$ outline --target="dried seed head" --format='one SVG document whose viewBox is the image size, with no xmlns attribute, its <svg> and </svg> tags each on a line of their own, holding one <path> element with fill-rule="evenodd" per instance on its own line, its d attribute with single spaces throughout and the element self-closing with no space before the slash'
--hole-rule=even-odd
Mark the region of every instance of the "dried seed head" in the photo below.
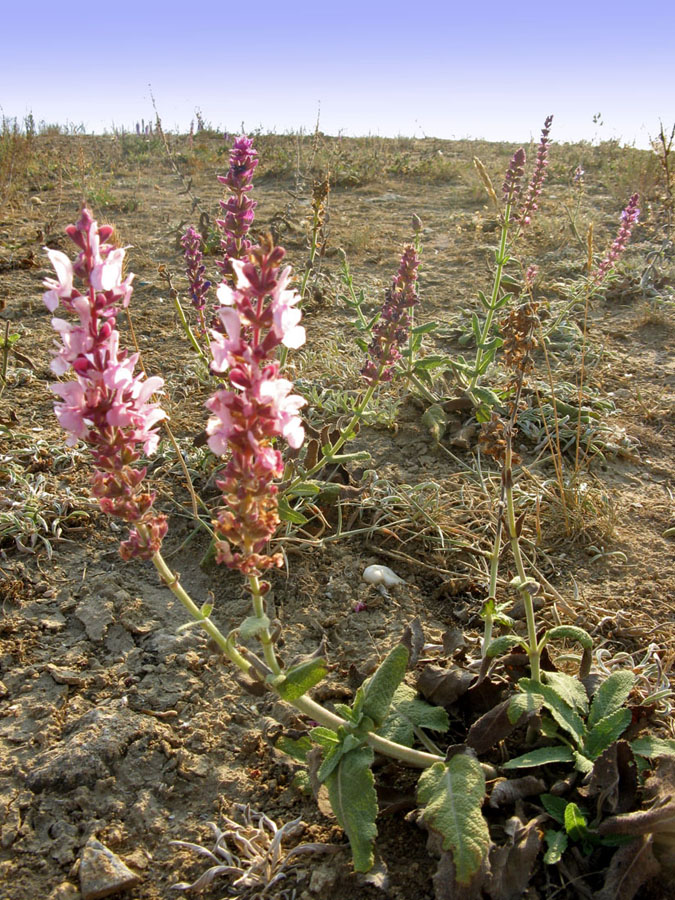
<svg viewBox="0 0 675 900">
<path fill-rule="evenodd" d="M 473 157 L 473 163 L 482 182 L 490 198 L 496 206 L 497 204 L 497 197 L 490 177 L 483 163 L 478 157 Z"/>
</svg>

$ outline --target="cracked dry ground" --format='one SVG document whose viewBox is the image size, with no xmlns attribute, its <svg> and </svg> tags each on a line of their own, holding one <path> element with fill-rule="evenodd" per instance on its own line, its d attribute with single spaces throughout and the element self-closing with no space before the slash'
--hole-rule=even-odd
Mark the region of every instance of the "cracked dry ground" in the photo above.
<svg viewBox="0 0 675 900">
<path fill-rule="evenodd" d="M 177 631 L 185 616 L 148 564 L 122 564 L 117 551 L 120 534 L 86 499 L 87 476 L 77 454 L 66 455 L 53 415 L 49 385 L 50 317 L 40 302 L 41 281 L 48 273 L 41 244 L 67 250 L 62 228 L 77 215 L 77 190 L 43 188 L 37 181 L 3 211 L 0 226 L 0 296 L 23 358 L 10 357 L 7 384 L 0 398 L 0 453 L 13 453 L 26 478 L 83 513 L 68 521 L 50 559 L 39 541 L 31 554 L 4 540 L 0 572 L 0 895 L 5 900 L 79 897 L 78 862 L 92 834 L 141 878 L 125 897 L 143 900 L 172 897 L 171 884 L 196 878 L 205 866 L 170 840 L 210 843 L 209 820 L 217 823 L 243 801 L 281 823 L 301 815 L 306 825 L 302 840 L 334 843 L 338 854 L 308 858 L 289 882 L 300 897 L 432 899 L 434 862 L 426 855 L 424 834 L 397 813 L 379 819 L 379 850 L 390 871 L 386 892 L 350 875 L 343 832 L 292 786 L 293 770 L 266 738 L 277 718 L 293 726 L 287 710 L 243 692 L 204 637 L 195 630 Z M 673 526 L 675 335 L 672 313 L 627 288 L 593 305 L 590 331 L 597 353 L 591 379 L 615 404 L 612 453 L 595 463 L 587 484 L 598 516 L 569 544 L 552 512 L 528 513 L 524 531 L 541 549 L 540 566 L 570 606 L 565 619 L 590 629 L 608 648 L 636 653 L 653 641 L 668 664 L 675 646 L 673 539 L 663 535 Z M 424 221 L 421 321 L 438 318 L 445 326 L 433 350 L 456 351 L 460 308 L 474 305 L 476 286 L 487 286 L 494 223 L 470 168 L 471 155 L 479 153 L 496 177 L 508 154 L 503 146 L 419 141 L 415 153 L 444 153 L 456 169 L 438 182 L 384 174 L 360 185 L 334 187 L 330 198 L 329 251 L 306 315 L 309 342 L 294 364 L 305 382 L 353 389 L 358 360 L 348 313 L 337 301 L 337 246 L 347 249 L 357 286 L 364 287 L 374 309 L 395 270 L 412 212 Z M 351 696 L 354 667 L 363 673 L 397 641 L 404 623 L 417 616 L 431 641 L 455 624 L 478 636 L 484 581 L 457 551 L 441 553 L 426 541 L 379 534 L 314 547 L 287 544 L 288 569 L 273 576 L 276 609 L 285 626 L 283 652 L 287 658 L 312 651 L 325 639 L 332 672 L 316 693 L 328 702 Z M 181 271 L 175 229 L 190 219 L 190 207 L 166 161 L 159 156 L 113 177 L 114 211 L 95 210 L 100 221 L 113 220 L 129 252 L 129 269 L 138 274 L 131 309 L 147 372 L 165 375 L 173 430 L 187 452 L 203 426 L 207 388 L 197 380 L 189 349 L 181 336 L 157 264 Z M 399 486 L 434 482 L 452 498 L 449 515 L 460 524 L 489 518 L 491 507 L 461 509 L 457 476 L 475 446 L 470 432 L 445 438 L 451 457 L 424 430 L 415 404 L 406 403 L 394 427 L 365 427 L 355 445 L 371 452 L 379 477 Z M 175 456 L 165 449 L 152 465 L 162 507 L 172 518 L 166 554 L 190 593 L 201 602 L 213 592 L 216 620 L 225 633 L 248 614 L 239 578 L 233 573 L 198 566 L 206 546 L 190 527 L 187 496 Z M 258 228 L 278 227 L 296 268 L 304 264 L 308 201 L 293 195 L 293 178 L 264 177 L 263 165 L 256 190 Z M 555 168 L 541 218 L 527 237 L 526 252 L 543 267 L 542 296 L 578 265 L 579 253 L 553 219 L 567 188 Z M 595 240 L 610 239 L 621 207 L 599 148 L 586 148 L 587 206 L 599 223 Z M 364 568 L 375 561 L 389 565 L 405 580 L 386 601 L 360 579 Z M 203 207 L 214 210 L 219 194 L 215 162 L 192 173 Z M 647 210 L 630 252 L 648 253 L 656 227 Z M 104 139 L 85 148 L 99 167 L 108 166 Z M 529 897 L 548 897 L 544 881 Z M 223 896 L 224 883 L 205 897 Z M 640 896 L 659 896 L 658 885 Z"/>
</svg>

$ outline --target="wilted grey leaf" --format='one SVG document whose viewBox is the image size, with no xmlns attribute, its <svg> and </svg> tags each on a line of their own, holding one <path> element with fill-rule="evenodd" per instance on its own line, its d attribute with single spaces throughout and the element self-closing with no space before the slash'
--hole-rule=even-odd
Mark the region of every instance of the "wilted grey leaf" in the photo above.
<svg viewBox="0 0 675 900">
<path fill-rule="evenodd" d="M 641 839 L 619 848 L 614 854 L 607 872 L 603 889 L 596 894 L 596 900 L 632 900 L 639 889 L 646 881 L 660 873 L 661 867 L 654 855 L 651 835 L 644 835 Z"/>
<path fill-rule="evenodd" d="M 418 680 L 418 688 L 425 698 L 439 706 L 449 706 L 456 702 L 462 695 L 466 693 L 475 678 L 474 674 L 458 667 L 447 669 L 432 665 L 427 665 L 421 673 Z"/>
<path fill-rule="evenodd" d="M 371 869 L 366 873 L 357 873 L 357 881 L 361 884 L 368 885 L 386 892 L 389 888 L 389 877 L 387 865 L 375 849 L 375 861 Z"/>
<path fill-rule="evenodd" d="M 493 847 L 489 854 L 492 873 L 486 889 L 492 900 L 517 900 L 522 897 L 526 890 L 533 872 L 533 868 L 542 843 L 542 837 L 538 827 L 540 819 L 535 819 L 524 825 L 519 818 L 513 817 L 506 825 L 512 824 L 510 843 L 502 847 Z"/>
<path fill-rule="evenodd" d="M 408 668 L 414 668 L 418 661 L 425 643 L 424 633 L 419 618 L 416 617 L 406 625 L 400 642 L 407 648 L 409 653 Z"/>
<path fill-rule="evenodd" d="M 448 628 L 442 636 L 443 651 L 446 656 L 452 656 L 457 650 L 465 647 L 466 643 L 463 631 L 458 628 Z"/>
<path fill-rule="evenodd" d="M 546 784 L 543 780 L 532 775 L 528 775 L 523 777 L 500 781 L 495 784 L 490 796 L 489 805 L 494 808 L 512 804 L 526 797 L 546 791 Z"/>
<path fill-rule="evenodd" d="M 435 900 L 480 900 L 483 896 L 483 888 L 489 877 L 490 872 L 487 856 L 482 862 L 481 866 L 468 885 L 458 885 L 456 877 L 456 871 L 451 852 L 442 851 L 442 840 L 440 835 L 436 832 L 429 830 L 427 848 L 430 854 L 439 857 L 439 862 L 437 870 L 432 880 L 434 888 Z M 424 822 L 420 815 L 417 823 L 424 827 Z"/>
<path fill-rule="evenodd" d="M 597 812 L 621 813 L 626 812 L 633 808 L 637 794 L 638 783 L 636 762 L 629 741 L 619 740 L 612 744 L 595 760 L 592 771 L 579 791 L 582 796 L 589 798 L 597 797 Z"/>
<path fill-rule="evenodd" d="M 670 846 L 675 840 L 675 759 L 670 757 L 661 757 L 657 761 L 653 775 L 646 781 L 644 791 L 646 802 L 651 804 L 651 808 L 611 817 L 600 824 L 598 830 L 601 835 L 641 835 L 652 834 L 658 843 L 660 835 Z"/>
<path fill-rule="evenodd" d="M 522 720 L 522 716 L 513 724 L 509 719 L 508 712 L 510 703 L 510 699 L 495 706 L 473 723 L 469 730 L 466 740 L 467 745 L 471 747 L 480 755 L 487 752 L 511 734 Z"/>
</svg>

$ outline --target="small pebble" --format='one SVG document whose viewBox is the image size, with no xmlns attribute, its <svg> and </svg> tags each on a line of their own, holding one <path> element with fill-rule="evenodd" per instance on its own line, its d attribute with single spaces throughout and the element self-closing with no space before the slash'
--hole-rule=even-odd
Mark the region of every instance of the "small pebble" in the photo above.
<svg viewBox="0 0 675 900">
<path fill-rule="evenodd" d="M 79 872 L 82 900 L 101 900 L 118 892 L 132 888 L 139 884 L 140 878 L 126 866 L 122 860 L 96 839 L 90 838 L 83 850 Z"/>
<path fill-rule="evenodd" d="M 386 587 L 391 587 L 397 584 L 405 583 L 404 579 L 401 578 L 388 567 L 380 564 L 375 564 L 367 567 L 364 571 L 362 577 L 363 581 L 373 585 L 383 585 Z"/>
</svg>

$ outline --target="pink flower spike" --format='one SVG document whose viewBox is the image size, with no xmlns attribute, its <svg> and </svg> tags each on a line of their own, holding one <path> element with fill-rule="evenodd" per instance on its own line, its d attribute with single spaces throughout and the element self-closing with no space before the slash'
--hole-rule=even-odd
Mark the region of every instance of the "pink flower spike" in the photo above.
<svg viewBox="0 0 675 900">
<path fill-rule="evenodd" d="M 221 305 L 226 306 L 233 306 L 234 302 L 235 292 L 226 282 L 222 282 L 219 286 L 216 292 L 216 295 Z"/>
<path fill-rule="evenodd" d="M 49 278 L 42 283 L 50 289 L 43 296 L 43 300 L 49 311 L 53 312 L 59 304 L 59 299 L 71 297 L 73 290 L 73 267 L 69 258 L 63 252 L 45 247 L 49 259 L 56 272 L 57 280 Z"/>
<path fill-rule="evenodd" d="M 303 316 L 299 309 L 294 308 L 300 299 L 299 294 L 295 291 L 283 291 L 278 293 L 272 304 L 273 320 L 273 331 L 282 344 L 290 349 L 297 349 L 305 344 L 306 332 L 304 327 L 297 325 Z"/>
<path fill-rule="evenodd" d="M 64 403 L 56 403 L 54 407 L 56 415 L 61 425 L 69 434 L 66 442 L 68 446 L 74 446 L 80 438 L 84 438 L 88 431 L 88 426 L 84 419 L 84 413 L 87 407 L 85 390 L 78 380 L 62 383 L 57 383 L 49 385 L 52 391 L 62 397 Z"/>
<path fill-rule="evenodd" d="M 106 259 L 92 269 L 90 276 L 90 282 L 96 291 L 109 291 L 118 286 L 122 276 L 122 270 L 125 253 L 125 249 L 121 248 L 115 248 L 108 253 Z"/>
<path fill-rule="evenodd" d="M 232 364 L 231 355 L 233 351 L 240 348 L 241 322 L 238 312 L 233 307 L 225 307 L 219 310 L 219 316 L 226 329 L 229 340 L 221 333 L 213 330 L 211 332 L 213 339 L 210 343 L 212 358 L 211 368 L 213 372 L 220 373 L 225 372 Z"/>
</svg>

